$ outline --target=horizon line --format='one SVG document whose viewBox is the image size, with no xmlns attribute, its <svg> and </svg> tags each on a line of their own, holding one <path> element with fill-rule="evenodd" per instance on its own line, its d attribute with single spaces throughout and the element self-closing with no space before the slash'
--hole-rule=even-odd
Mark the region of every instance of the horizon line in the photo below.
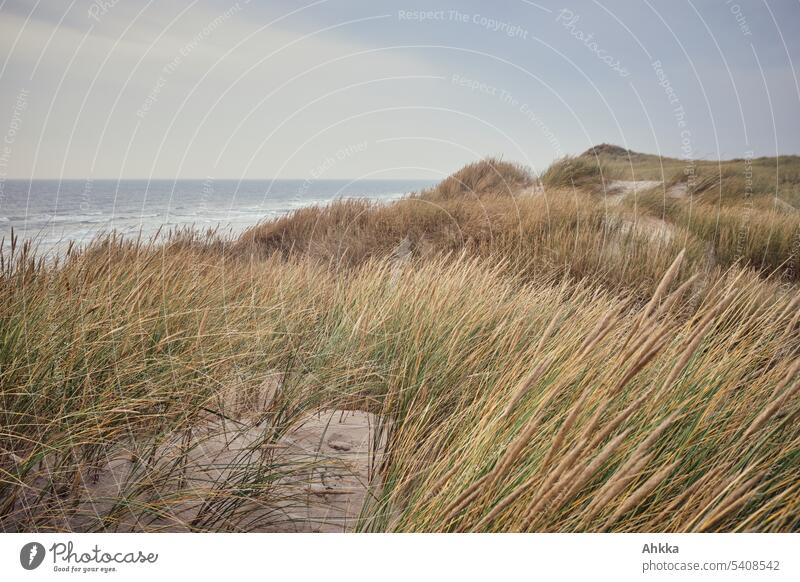
<svg viewBox="0 0 800 582">
<path fill-rule="evenodd" d="M 254 181 L 307 181 L 311 182 L 318 181 L 428 181 L 437 180 L 434 178 L 402 178 L 398 177 L 378 178 L 355 178 L 351 177 L 343 178 L 299 178 L 295 177 L 283 178 L 273 178 L 269 177 L 259 178 L 231 178 L 227 177 L 183 178 L 166 178 L 162 177 L 152 178 L 134 178 L 130 177 L 118 178 L 110 178 L 106 177 L 94 178 L 77 178 L 37 177 L 33 178 L 27 177 L 3 177 L 0 182 L 19 181 L 60 181 L 64 182 L 71 181 L 123 181 L 127 180 L 132 181 L 197 181 L 201 182 L 206 181 L 239 181 L 243 182 Z"/>
</svg>

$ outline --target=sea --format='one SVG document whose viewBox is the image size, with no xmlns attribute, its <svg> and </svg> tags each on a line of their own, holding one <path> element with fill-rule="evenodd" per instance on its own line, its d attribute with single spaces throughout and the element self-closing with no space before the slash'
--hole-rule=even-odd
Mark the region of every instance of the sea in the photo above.
<svg viewBox="0 0 800 582">
<path fill-rule="evenodd" d="M 40 256 L 63 254 L 70 243 L 84 245 L 100 234 L 116 232 L 123 236 L 148 238 L 184 227 L 194 227 L 202 231 L 213 229 L 224 236 L 235 236 L 254 224 L 281 216 L 304 206 L 326 204 L 338 199 L 368 199 L 380 202 L 388 202 L 433 185 L 432 181 L 416 180 L 266 180 L 6 180 L 0 183 L 0 235 L 7 251 L 12 232 L 19 241 L 32 240 Z"/>
</svg>

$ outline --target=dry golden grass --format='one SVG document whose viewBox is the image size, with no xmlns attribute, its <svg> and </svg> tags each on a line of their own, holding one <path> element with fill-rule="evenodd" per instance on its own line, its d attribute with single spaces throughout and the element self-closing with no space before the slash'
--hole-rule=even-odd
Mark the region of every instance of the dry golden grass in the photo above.
<svg viewBox="0 0 800 582">
<path fill-rule="evenodd" d="M 690 193 L 704 198 L 707 202 L 724 206 L 748 203 L 767 209 L 772 208 L 777 202 L 781 208 L 788 206 L 800 211 L 800 156 L 793 155 L 773 157 L 743 158 L 731 160 L 687 160 L 640 153 L 604 144 L 584 152 L 579 158 L 584 158 L 586 165 L 602 167 L 606 179 L 637 180 L 658 180 L 670 186 L 677 183 L 688 184 Z"/>
<path fill-rule="evenodd" d="M 630 228 L 627 213 L 610 211 L 600 200 L 555 190 L 534 195 L 483 194 L 479 197 L 446 198 L 430 192 L 385 205 L 364 201 L 339 201 L 323 207 L 304 208 L 284 217 L 252 227 L 230 248 L 233 254 L 256 259 L 278 253 L 284 257 L 303 257 L 341 270 L 364 264 L 367 260 L 391 256 L 401 245 L 407 247 L 415 258 L 425 260 L 445 255 L 456 256 L 465 253 L 502 265 L 510 275 L 528 277 L 570 277 L 599 281 L 610 287 L 635 291 L 645 298 L 652 292 L 661 275 L 684 247 L 695 269 L 714 269 L 714 264 L 708 260 L 705 243 L 679 227 L 678 235 L 670 240 L 654 241 L 645 233 Z M 680 276 L 686 277 L 690 269 L 685 269 Z"/>
<path fill-rule="evenodd" d="M 535 181 L 527 169 L 522 166 L 503 161 L 495 158 L 489 158 L 469 164 L 444 180 L 434 188 L 422 193 L 422 198 L 437 200 L 457 198 L 477 198 L 485 196 L 500 196 L 510 197 L 514 196 L 522 189 L 532 186 Z"/>
<path fill-rule="evenodd" d="M 541 181 L 546 188 L 553 189 L 574 190 L 578 188 L 591 191 L 602 191 L 605 181 L 611 178 L 602 158 L 590 155 L 567 156 L 553 163 L 541 176 Z"/>
<path fill-rule="evenodd" d="M 783 280 L 797 283 L 800 278 L 800 212 L 775 206 L 739 205 L 718 205 L 701 196 L 694 198 L 673 198 L 665 195 L 663 189 L 657 188 L 634 198 L 630 197 L 626 202 L 631 208 L 635 203 L 637 211 L 666 220 L 669 224 L 689 232 L 697 240 L 706 244 L 717 264 L 729 266 L 739 262 L 765 273 L 777 272 Z"/>
<path fill-rule="evenodd" d="M 324 408 L 359 409 L 380 415 L 387 445 L 380 471 L 383 486 L 367 528 L 382 531 L 797 531 L 800 527 L 800 294 L 790 278 L 708 258 L 705 238 L 677 223 L 671 240 L 654 239 L 624 226 L 632 216 L 624 205 L 613 211 L 594 198 L 556 189 L 534 195 L 519 194 L 531 184 L 526 174 L 494 162 L 471 169 L 448 186 L 385 206 L 349 201 L 306 210 L 257 226 L 235 241 L 181 231 L 165 242 L 137 243 L 108 236 L 54 264 L 38 261 L 26 246 L 4 249 L 0 291 L 0 528 L 7 531 L 155 529 L 191 495 L 184 481 L 193 457 L 171 443 L 212 419 L 230 417 L 224 395 L 233 391 L 253 407 L 254 420 L 229 426 L 232 433 L 256 430 L 260 437 L 226 463 L 213 485 L 214 494 L 187 526 L 192 531 L 249 531 L 277 526 L 281 518 L 269 509 L 286 502 L 280 483 L 291 469 L 272 453 L 274 444 L 307 412 Z M 113 498 L 89 511 L 82 501 L 91 475 L 122 448 L 130 453 L 131 475 Z M 265 404 L 258 396 L 266 379 L 278 371 L 284 380 L 278 396 Z M 406 239 L 408 256 L 395 250 Z"/>
</svg>

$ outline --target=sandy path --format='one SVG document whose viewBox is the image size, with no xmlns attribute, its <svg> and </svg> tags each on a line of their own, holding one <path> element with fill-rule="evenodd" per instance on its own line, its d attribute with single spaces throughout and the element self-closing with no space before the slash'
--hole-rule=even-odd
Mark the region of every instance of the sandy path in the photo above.
<svg viewBox="0 0 800 582">
<path fill-rule="evenodd" d="M 630 194 L 636 194 L 641 193 L 661 185 L 662 181 L 652 180 L 641 180 L 637 181 L 617 180 L 612 180 L 606 183 L 605 195 L 609 203 L 615 205 L 620 204 L 624 197 Z"/>
<path fill-rule="evenodd" d="M 383 449 L 377 438 L 377 416 L 361 411 L 327 410 L 307 417 L 302 424 L 282 440 L 288 445 L 287 456 L 300 464 L 311 459 L 322 462 L 289 485 L 297 488 L 302 495 L 298 502 L 287 505 L 286 511 L 289 522 L 289 531 L 309 531 L 334 532 L 351 531 L 358 525 L 362 509 L 369 506 L 380 486 L 376 471 Z"/>
<path fill-rule="evenodd" d="M 621 227 L 622 233 L 633 232 L 644 235 L 654 242 L 670 242 L 674 237 L 674 227 L 661 218 L 648 215 L 637 215 L 634 220 L 623 220 Z M 613 180 L 606 183 L 606 203 L 611 206 L 619 206 L 627 195 L 642 193 L 660 186 L 663 182 L 656 180 L 641 180 L 637 181 Z M 685 184 L 678 184 L 666 192 L 668 196 L 680 197 L 685 194 Z M 684 185 L 684 191 L 679 187 Z"/>
<path fill-rule="evenodd" d="M 244 403 L 238 394 L 231 400 L 232 391 L 222 396 L 221 412 L 181 433 L 172 433 L 158 441 L 112 446 L 103 460 L 77 474 L 70 489 L 51 494 L 48 476 L 60 470 L 45 461 L 28 482 L 31 486 L 17 504 L 19 522 L 25 530 L 26 505 L 41 510 L 39 496 L 43 490 L 53 520 L 41 528 L 58 530 L 163 531 L 175 532 L 201 530 L 224 531 L 341 532 L 356 529 L 364 507 L 369 505 L 381 487 L 377 472 L 384 446 L 379 434 L 379 417 L 368 412 L 330 409 L 304 415 L 287 434 L 276 436 L 269 425 L 258 418 L 280 383 L 274 380 L 265 383 Z M 16 529 L 12 523 L 4 522 L 3 529 Z"/>
</svg>

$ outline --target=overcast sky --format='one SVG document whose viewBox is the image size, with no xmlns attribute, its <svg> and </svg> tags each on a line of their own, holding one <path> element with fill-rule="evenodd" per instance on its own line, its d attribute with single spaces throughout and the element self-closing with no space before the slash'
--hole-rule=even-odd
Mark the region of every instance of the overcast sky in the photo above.
<svg viewBox="0 0 800 582">
<path fill-rule="evenodd" d="M 800 153 L 800 87 L 794 65 L 800 66 L 799 0 L 528 1 L 242 0 L 0 0 L 0 170 L 3 178 L 323 178 L 368 177 L 438 178 L 486 154 L 521 162 L 541 171 L 555 158 L 604 142 L 662 155 L 723 158 Z"/>
</svg>

